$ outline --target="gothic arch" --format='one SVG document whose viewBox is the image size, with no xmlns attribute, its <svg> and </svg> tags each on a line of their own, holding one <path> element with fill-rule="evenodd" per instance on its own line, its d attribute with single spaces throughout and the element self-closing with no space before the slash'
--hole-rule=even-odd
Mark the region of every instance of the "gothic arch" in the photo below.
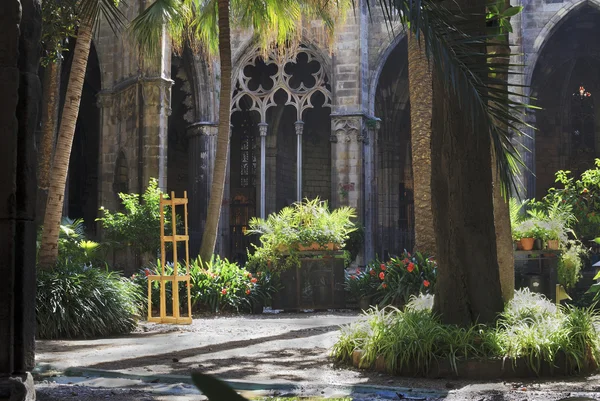
<svg viewBox="0 0 600 401">
<path fill-rule="evenodd" d="M 535 39 L 531 53 L 531 58 L 526 65 L 525 78 L 525 83 L 527 90 L 530 90 L 535 69 L 540 55 L 548 44 L 549 40 L 560 27 L 568 18 L 572 13 L 582 7 L 587 5 L 600 10 L 600 0 L 573 0 L 572 2 L 565 5 L 559 10 L 554 15 L 545 25 Z"/>
<path fill-rule="evenodd" d="M 370 78 L 369 93 L 369 114 L 374 115 L 376 91 L 382 71 L 390 55 L 397 46 L 405 39 L 406 35 L 405 31 L 402 30 L 391 40 L 389 44 L 380 51 L 374 66 L 373 72 Z"/>
</svg>

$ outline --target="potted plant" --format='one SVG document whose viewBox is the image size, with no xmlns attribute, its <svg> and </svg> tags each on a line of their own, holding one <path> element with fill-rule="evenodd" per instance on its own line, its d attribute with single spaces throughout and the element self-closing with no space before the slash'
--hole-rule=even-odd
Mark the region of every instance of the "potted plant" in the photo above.
<svg viewBox="0 0 600 401">
<path fill-rule="evenodd" d="M 534 233 L 536 229 L 534 221 L 532 219 L 528 219 L 521 222 L 517 227 L 517 232 L 521 233 L 521 243 L 524 251 L 529 251 L 533 249 L 535 239 L 534 237 Z"/>
<path fill-rule="evenodd" d="M 533 236 L 534 240 L 534 249 L 538 250 L 542 250 L 544 244 L 548 238 L 549 228 L 547 222 L 539 220 L 534 220 L 534 226 L 531 231 L 531 235 Z"/>
</svg>

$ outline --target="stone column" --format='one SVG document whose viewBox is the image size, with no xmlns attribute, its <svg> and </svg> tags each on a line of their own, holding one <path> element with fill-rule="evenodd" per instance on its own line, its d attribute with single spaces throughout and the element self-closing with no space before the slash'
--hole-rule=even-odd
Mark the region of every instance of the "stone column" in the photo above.
<svg viewBox="0 0 600 401">
<path fill-rule="evenodd" d="M 364 175 L 363 144 L 364 136 L 363 131 L 365 130 L 363 114 L 332 114 L 332 131 L 331 140 L 332 164 L 331 181 L 332 191 L 331 202 L 333 207 L 348 206 L 356 209 L 359 224 L 364 225 L 365 221 L 364 207 L 365 203 L 363 196 L 364 192 Z M 364 255 L 359 255 L 356 262 L 360 265 L 364 263 Z"/>
<path fill-rule="evenodd" d="M 33 381 L 30 371 L 34 368 L 35 304 L 36 279 L 35 270 L 35 219 L 36 176 L 34 135 L 37 121 L 37 108 L 41 93 L 40 83 L 37 74 L 39 58 L 39 43 L 41 31 L 41 9 L 39 0 L 8 0 L 0 3 L 0 99 L 0 135 L 3 146 L 3 156 L 0 160 L 0 173 L 2 185 L 0 189 L 0 239 L 3 245 L 0 251 L 0 347 L 0 398 L 14 401 L 35 400 Z"/>
<path fill-rule="evenodd" d="M 141 81 L 142 91 L 143 124 L 141 137 L 142 143 L 142 158 L 143 162 L 142 185 L 145 187 L 140 189 L 142 193 L 151 177 L 157 178 L 159 186 L 165 192 L 167 188 L 167 167 L 168 133 L 168 118 L 171 112 L 170 103 L 170 91 L 174 81 L 164 78 L 148 78 Z"/>
<path fill-rule="evenodd" d="M 190 254 L 193 258 L 198 254 L 207 217 L 207 211 L 214 166 L 214 159 L 216 151 L 216 146 L 217 124 L 212 122 L 198 122 L 187 126 L 188 146 L 188 170 L 189 182 L 188 187 L 189 207 L 188 218 L 190 237 Z"/>
<path fill-rule="evenodd" d="M 266 140 L 268 125 L 267 123 L 262 122 L 258 124 L 259 128 L 260 138 L 260 144 L 261 148 L 260 155 L 260 218 L 264 219 L 266 216 Z"/>
<path fill-rule="evenodd" d="M 297 201 L 301 203 L 303 198 L 302 185 L 302 170 L 303 166 L 302 161 L 302 138 L 304 125 L 304 121 L 298 120 L 300 121 L 295 122 L 295 130 L 297 137 Z"/>
<path fill-rule="evenodd" d="M 375 241 L 377 229 L 377 219 L 378 200 L 377 196 L 378 192 L 377 185 L 377 137 L 380 127 L 380 119 L 372 119 L 368 120 L 364 131 L 366 135 L 362 137 L 363 146 L 364 162 L 364 225 L 365 229 L 364 236 L 364 252 L 365 260 L 368 261 L 375 259 Z"/>
</svg>

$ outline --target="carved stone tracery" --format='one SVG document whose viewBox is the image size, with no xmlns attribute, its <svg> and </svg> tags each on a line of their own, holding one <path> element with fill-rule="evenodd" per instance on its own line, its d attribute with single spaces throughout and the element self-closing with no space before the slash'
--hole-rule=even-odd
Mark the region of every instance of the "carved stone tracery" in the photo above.
<svg viewBox="0 0 600 401">
<path fill-rule="evenodd" d="M 331 107 L 331 93 L 328 78 L 316 54 L 309 48 L 301 45 L 295 54 L 282 56 L 275 49 L 269 50 L 268 57 L 263 58 L 258 49 L 240 62 L 243 67 L 239 70 L 232 99 L 232 113 L 244 109 L 240 103 L 243 98 L 250 99 L 249 111 L 256 111 L 260 114 L 262 123 L 266 121 L 266 113 L 269 108 L 277 105 L 275 98 L 276 94 L 282 90 L 287 97 L 285 104 L 294 106 L 297 111 L 297 120 L 301 122 L 304 111 L 313 107 L 314 95 L 321 92 L 325 99 L 322 107 Z M 258 67 L 260 63 L 264 63 L 273 73 L 268 76 L 268 85 L 254 83 L 255 77 L 247 75 L 248 71 Z M 316 72 L 310 72 L 312 82 L 306 83 L 296 73 L 299 67 L 299 61 L 308 66 L 317 65 Z"/>
</svg>

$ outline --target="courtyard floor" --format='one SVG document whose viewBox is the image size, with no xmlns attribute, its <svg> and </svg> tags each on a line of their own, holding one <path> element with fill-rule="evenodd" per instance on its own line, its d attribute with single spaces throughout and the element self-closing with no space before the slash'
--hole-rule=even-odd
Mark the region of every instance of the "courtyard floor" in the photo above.
<svg viewBox="0 0 600 401">
<path fill-rule="evenodd" d="M 338 337 L 340 325 L 352 322 L 360 315 L 356 312 L 291 313 L 225 317 L 196 318 L 191 326 L 176 326 L 141 323 L 137 332 L 127 336 L 90 340 L 64 341 L 37 341 L 37 385 L 38 399 L 42 401 L 75 400 L 91 401 L 109 399 L 117 401 L 140 400 L 198 400 L 203 399 L 188 382 L 191 370 L 199 370 L 224 379 L 240 390 L 252 390 L 251 396 L 297 394 L 326 397 L 351 395 L 354 400 L 396 399 L 431 400 L 439 399 L 458 400 L 558 400 L 565 397 L 584 396 L 600 399 L 600 376 L 556 382 L 545 381 L 519 382 L 477 383 L 460 380 L 430 380 L 400 377 L 336 366 L 327 355 Z"/>
</svg>

